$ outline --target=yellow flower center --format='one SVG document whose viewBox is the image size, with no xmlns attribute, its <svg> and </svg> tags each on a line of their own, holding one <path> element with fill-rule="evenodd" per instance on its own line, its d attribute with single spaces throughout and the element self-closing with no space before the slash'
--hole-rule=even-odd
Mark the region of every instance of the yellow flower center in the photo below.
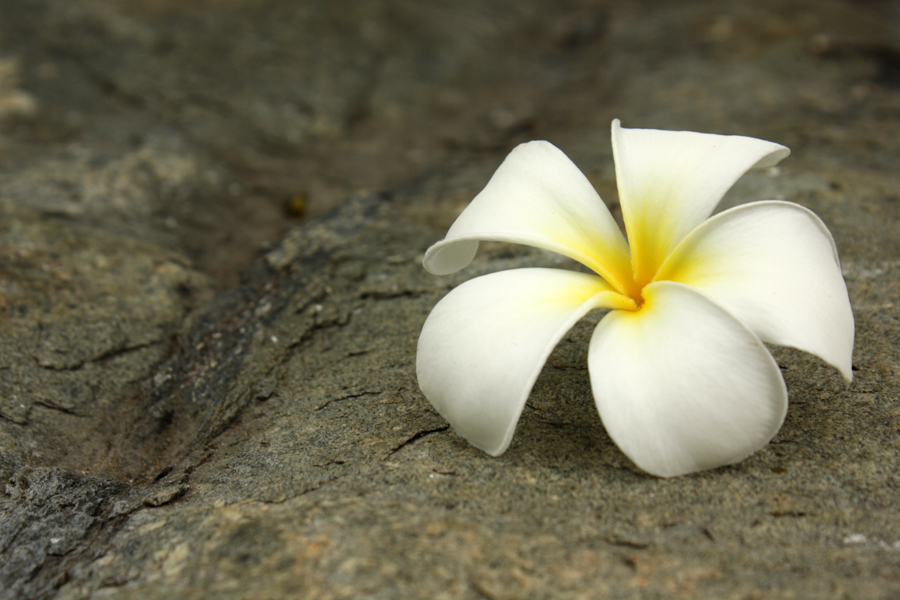
<svg viewBox="0 0 900 600">
<path fill-rule="evenodd" d="M 645 304 L 643 293 L 644 287 L 657 280 L 655 276 L 658 272 L 661 261 L 652 260 L 639 263 L 629 272 L 623 273 L 621 269 L 618 277 L 608 279 L 608 281 L 622 297 L 622 310 L 639 311 Z M 647 264 L 649 261 L 656 264 Z"/>
</svg>

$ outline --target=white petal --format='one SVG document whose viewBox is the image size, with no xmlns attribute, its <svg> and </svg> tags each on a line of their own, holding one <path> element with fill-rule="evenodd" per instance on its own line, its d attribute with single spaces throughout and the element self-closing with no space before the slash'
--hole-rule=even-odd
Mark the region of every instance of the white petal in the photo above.
<svg viewBox="0 0 900 600">
<path fill-rule="evenodd" d="M 617 119 L 612 123 L 612 138 L 620 202 L 633 255 L 635 277 L 640 285 L 649 282 L 665 258 L 686 235 L 710 215 L 727 190 L 750 168 L 774 165 L 789 154 L 789 150 L 781 145 L 748 137 L 715 135 L 681 131 L 668 131 L 621 128 Z"/>
<path fill-rule="evenodd" d="M 438 303 L 426 321 L 419 339 L 417 355 L 417 373 L 420 387 L 430 402 L 455 430 L 477 447 L 495 456 L 506 451 L 528 396 L 548 356 L 564 334 L 592 308 L 635 307 L 633 302 L 611 291 L 607 284 L 597 276 L 555 269 L 517 269 L 478 277 L 459 286 Z"/>
<path fill-rule="evenodd" d="M 454 272 L 468 265 L 476 253 L 479 241 L 503 241 L 529 245 L 553 251 L 579 261 L 610 281 L 629 279 L 631 266 L 627 243 L 617 224 L 589 181 L 562 151 L 546 141 L 535 141 L 517 146 L 505 159 L 482 192 L 476 196 L 451 227 L 445 239 L 432 246 L 425 255 L 424 265 L 429 272 L 441 275 Z"/>
<path fill-rule="evenodd" d="M 770 201 L 742 205 L 715 216 L 690 233 L 660 270 L 658 278 L 682 282 L 699 290 L 727 310 L 751 329 L 765 342 L 797 348 L 816 355 L 837 368 L 849 382 L 852 377 L 851 363 L 855 328 L 850 302 L 832 237 L 820 219 L 807 209 L 792 203 Z"/>
<path fill-rule="evenodd" d="M 645 303 L 639 311 L 612 311 L 600 322 L 592 338 L 589 353 L 589 368 L 595 400 L 606 430 L 621 450 L 641 469 L 658 476 L 674 476 L 737 462 L 766 444 L 780 428 L 787 408 L 787 393 L 779 368 L 759 338 L 723 309 L 688 286 L 672 282 L 655 282 L 644 288 Z"/>
</svg>

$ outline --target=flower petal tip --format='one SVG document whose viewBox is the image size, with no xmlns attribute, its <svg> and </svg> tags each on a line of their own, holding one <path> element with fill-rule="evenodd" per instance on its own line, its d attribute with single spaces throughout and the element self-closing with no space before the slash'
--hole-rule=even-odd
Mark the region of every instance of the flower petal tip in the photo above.
<svg viewBox="0 0 900 600">
<path fill-rule="evenodd" d="M 430 273 L 436 275 L 448 275 L 460 270 L 470 264 L 477 252 L 479 245 L 479 241 L 469 240 L 448 240 L 444 239 L 434 244 L 427 250 L 423 259 L 423 266 Z"/>
</svg>

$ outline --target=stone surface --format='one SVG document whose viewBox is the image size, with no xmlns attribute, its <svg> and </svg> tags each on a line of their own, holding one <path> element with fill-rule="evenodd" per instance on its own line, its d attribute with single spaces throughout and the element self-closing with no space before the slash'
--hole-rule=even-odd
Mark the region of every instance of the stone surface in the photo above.
<svg viewBox="0 0 900 600">
<path fill-rule="evenodd" d="M 75 472 L 99 471 L 110 444 L 121 431 L 121 420 L 133 418 L 135 384 L 151 375 L 168 355 L 184 315 L 191 306 L 211 296 L 209 279 L 193 270 L 184 257 L 161 248 L 59 220 L 43 218 L 29 210 L 6 202 L 0 209 L 0 302 L 3 312 L 0 364 L 2 371 L 0 406 L 0 462 L 5 468 L 12 463 L 60 467 Z"/>
<path fill-rule="evenodd" d="M 224 2 L 0 0 L 0 598 L 899 598 L 900 594 L 900 354 L 900 177 L 898 8 L 894 2 L 454 2 Z M 609 440 L 592 404 L 585 356 L 596 313 L 578 324 L 554 352 L 536 385 L 509 450 L 500 458 L 485 456 L 452 432 L 417 390 L 414 365 L 416 338 L 429 309 L 453 286 L 477 274 L 524 265 L 573 267 L 562 258 L 526 248 L 485 244 L 472 266 L 448 278 L 430 277 L 420 266 L 421 257 L 517 142 L 540 137 L 558 144 L 586 172 L 615 213 L 617 206 L 608 125 L 615 116 L 627 125 L 748 134 L 787 144 L 794 152 L 777 170 L 748 174 L 723 204 L 780 197 L 810 207 L 830 226 L 839 248 L 858 326 L 852 385 L 813 356 L 775 348 L 792 399 L 786 422 L 771 444 L 738 465 L 671 480 L 654 479 L 637 471 Z"/>
</svg>

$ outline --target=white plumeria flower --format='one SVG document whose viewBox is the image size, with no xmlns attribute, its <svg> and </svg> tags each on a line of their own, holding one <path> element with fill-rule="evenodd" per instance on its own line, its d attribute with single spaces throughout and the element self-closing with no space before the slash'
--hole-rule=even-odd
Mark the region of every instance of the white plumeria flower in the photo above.
<svg viewBox="0 0 900 600">
<path fill-rule="evenodd" d="M 592 309 L 611 309 L 595 329 L 589 347 L 588 365 L 595 402 L 608 435 L 638 467 L 654 475 L 668 477 L 738 462 L 769 442 L 781 427 L 787 408 L 787 391 L 779 368 L 762 342 L 794 347 L 819 356 L 850 380 L 855 325 L 833 238 L 817 215 L 798 205 L 779 201 L 751 202 L 709 217 L 726 191 L 751 167 L 771 167 L 790 153 L 782 145 L 746 137 L 622 128 L 616 119 L 612 125 L 612 143 L 620 199 L 628 241 L 588 180 L 560 150 L 544 140 L 522 144 L 510 153 L 487 185 L 455 221 L 445 238 L 427 250 L 423 265 L 437 275 L 453 273 L 471 263 L 480 241 L 514 242 L 547 249 L 579 261 L 596 274 L 541 268 L 514 269 L 478 277 L 458 286 L 436 305 L 423 327 L 418 346 L 417 370 L 420 387 L 439 413 L 470 443 L 496 457 L 507 449 L 531 389 L 553 348 L 572 326 Z"/>
</svg>

